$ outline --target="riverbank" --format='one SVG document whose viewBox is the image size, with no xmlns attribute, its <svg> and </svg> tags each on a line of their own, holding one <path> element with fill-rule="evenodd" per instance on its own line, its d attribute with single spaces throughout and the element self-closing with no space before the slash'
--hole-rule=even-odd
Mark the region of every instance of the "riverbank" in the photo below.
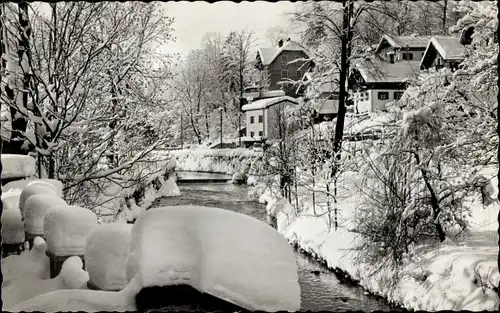
<svg viewBox="0 0 500 313">
<path fill-rule="evenodd" d="M 353 251 L 359 239 L 349 229 L 355 214 L 359 195 L 345 189 L 339 191 L 339 227 L 336 231 L 329 226 L 329 219 L 318 211 L 314 214 L 312 204 L 305 199 L 300 200 L 302 206 L 300 213 L 296 213 L 294 208 L 283 200 L 279 201 L 268 189 L 261 192 L 260 201 L 267 203 L 267 212 L 276 217 L 277 229 L 293 245 L 298 247 L 341 275 L 348 275 L 349 280 L 356 282 L 370 293 L 384 298 L 392 305 L 400 306 L 410 310 L 469 310 L 473 311 L 486 310 L 496 310 L 500 302 L 496 293 L 496 285 L 500 278 L 496 263 L 498 234 L 496 234 L 498 205 L 494 204 L 484 208 L 477 200 L 473 205 L 470 234 L 455 243 L 449 240 L 443 243 L 426 243 L 413 248 L 401 268 L 395 269 L 386 266 L 377 269 L 368 264 L 357 261 Z"/>
</svg>

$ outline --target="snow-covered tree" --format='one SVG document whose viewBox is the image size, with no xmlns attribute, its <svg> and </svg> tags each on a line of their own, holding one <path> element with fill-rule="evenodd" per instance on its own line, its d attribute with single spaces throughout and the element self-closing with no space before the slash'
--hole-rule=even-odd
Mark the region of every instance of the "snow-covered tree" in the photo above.
<svg viewBox="0 0 500 313">
<path fill-rule="evenodd" d="M 30 75 L 30 84 L 21 90 L 28 96 L 26 105 L 10 99 L 2 91 L 2 102 L 15 110 L 30 126 L 23 134 L 25 147 L 30 145 L 34 147 L 42 164 L 41 169 L 46 170 L 49 177 L 63 180 L 76 202 L 79 195 L 78 186 L 110 177 L 117 177 L 136 163 L 144 159 L 153 148 L 168 139 L 168 131 L 161 121 L 164 109 L 159 87 L 169 74 L 169 57 L 152 53 L 159 44 L 172 40 L 172 18 L 166 17 L 156 3 L 99 3 L 74 2 L 50 4 L 50 13 L 44 14 L 34 11 L 30 16 L 32 30 L 30 46 L 26 53 L 28 57 L 22 65 L 22 75 Z M 8 71 L 7 78 L 2 77 L 2 89 L 8 86 L 8 78 L 21 76 L 14 71 Z M 148 127 L 153 131 L 148 134 L 142 130 Z"/>
</svg>

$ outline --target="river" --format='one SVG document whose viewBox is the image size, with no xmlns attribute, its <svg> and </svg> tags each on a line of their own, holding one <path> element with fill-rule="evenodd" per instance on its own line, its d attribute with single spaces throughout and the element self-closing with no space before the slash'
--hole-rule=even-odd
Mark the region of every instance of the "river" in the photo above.
<svg viewBox="0 0 500 313">
<path fill-rule="evenodd" d="M 394 309 L 376 298 L 369 295 L 361 288 L 340 283 L 335 274 L 314 260 L 296 251 L 295 253 L 298 266 L 299 282 L 301 288 L 302 310 L 321 311 L 350 311 L 354 310 L 369 311 L 381 310 L 386 311 Z M 217 207 L 234 211 L 249 215 L 267 223 L 272 222 L 266 213 L 265 206 L 249 198 L 247 187 L 223 183 L 213 183 L 209 184 L 193 183 L 184 184 L 180 182 L 179 187 L 183 196 L 178 197 L 164 198 L 157 200 L 153 206 L 158 207 L 172 205 L 197 205 Z"/>
</svg>

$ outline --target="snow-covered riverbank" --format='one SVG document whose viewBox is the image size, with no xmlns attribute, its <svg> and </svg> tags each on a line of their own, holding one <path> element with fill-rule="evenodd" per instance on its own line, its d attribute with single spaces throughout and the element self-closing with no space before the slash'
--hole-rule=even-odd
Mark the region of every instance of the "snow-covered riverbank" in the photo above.
<svg viewBox="0 0 500 313">
<path fill-rule="evenodd" d="M 496 218 L 498 211 L 498 203 L 483 208 L 478 199 L 473 205 L 470 234 L 455 242 L 447 241 L 441 244 L 433 243 L 418 246 L 413 249 L 401 268 L 397 270 L 387 266 L 377 271 L 373 266 L 357 262 L 353 250 L 358 239 L 355 234 L 349 231 L 352 219 L 356 214 L 356 209 L 359 199 L 352 191 L 343 190 L 339 199 L 339 226 L 338 230 L 330 229 L 328 218 L 317 211 L 313 213 L 312 204 L 305 199 L 301 199 L 303 209 L 297 215 L 294 208 L 284 200 L 279 201 L 268 189 L 261 193 L 260 200 L 267 203 L 268 214 L 276 216 L 278 230 L 292 244 L 296 245 L 311 255 L 326 262 L 329 268 L 341 270 L 371 293 L 381 296 L 391 303 L 400 305 L 410 310 L 470 310 L 474 311 L 485 310 L 496 310 L 500 303 L 495 289 L 500 277 L 497 265 L 498 239 Z"/>
</svg>

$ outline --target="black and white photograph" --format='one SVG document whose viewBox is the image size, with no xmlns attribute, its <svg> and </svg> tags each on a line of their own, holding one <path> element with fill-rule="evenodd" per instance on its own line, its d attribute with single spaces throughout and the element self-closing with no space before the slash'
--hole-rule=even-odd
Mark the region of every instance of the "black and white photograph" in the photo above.
<svg viewBox="0 0 500 313">
<path fill-rule="evenodd" d="M 306 1 L 12 1 L 0 3 L 1 294 L 3 312 L 216 312 L 483 311 L 500 311 L 500 161 L 498 1 L 448 0 Z"/>
</svg>

